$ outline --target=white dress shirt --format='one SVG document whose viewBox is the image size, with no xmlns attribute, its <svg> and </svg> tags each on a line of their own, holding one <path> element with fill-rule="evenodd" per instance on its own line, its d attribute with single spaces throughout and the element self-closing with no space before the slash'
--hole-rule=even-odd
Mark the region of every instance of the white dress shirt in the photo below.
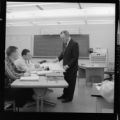
<svg viewBox="0 0 120 120">
<path fill-rule="evenodd" d="M 25 60 L 21 57 L 14 62 L 17 68 L 22 71 L 29 71 L 34 68 L 34 64 L 30 61 Z"/>
<path fill-rule="evenodd" d="M 67 42 L 67 47 L 71 39 L 69 36 L 69 40 Z"/>
</svg>

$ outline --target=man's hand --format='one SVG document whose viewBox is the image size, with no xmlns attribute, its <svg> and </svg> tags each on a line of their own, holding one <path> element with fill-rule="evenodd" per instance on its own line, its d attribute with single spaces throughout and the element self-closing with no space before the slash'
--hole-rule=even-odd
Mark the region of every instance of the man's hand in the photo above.
<svg viewBox="0 0 120 120">
<path fill-rule="evenodd" d="M 59 61 L 57 57 L 55 60 L 52 61 L 55 63 Z"/>
<path fill-rule="evenodd" d="M 40 64 L 38 63 L 34 64 L 34 65 L 36 69 L 40 68 Z"/>
<path fill-rule="evenodd" d="M 62 67 L 64 68 L 65 72 L 69 67 L 70 66 L 66 65 Z"/>
<path fill-rule="evenodd" d="M 30 72 L 25 72 L 24 75 L 25 77 L 30 76 Z"/>
</svg>

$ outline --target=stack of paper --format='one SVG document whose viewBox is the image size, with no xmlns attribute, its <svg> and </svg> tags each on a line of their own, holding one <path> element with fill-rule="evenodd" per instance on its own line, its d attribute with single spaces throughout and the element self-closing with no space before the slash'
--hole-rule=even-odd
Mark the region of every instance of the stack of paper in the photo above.
<svg viewBox="0 0 120 120">
<path fill-rule="evenodd" d="M 36 71 L 31 71 L 30 73 L 32 74 L 36 74 L 38 72 Z"/>
<path fill-rule="evenodd" d="M 99 85 L 96 86 L 97 90 L 100 90 L 101 88 L 101 86 L 97 86 Z"/>
<path fill-rule="evenodd" d="M 38 81 L 39 80 L 39 76 L 29 76 L 25 77 L 22 77 L 19 79 L 24 81 L 25 80 L 32 81 L 37 80 Z"/>
<path fill-rule="evenodd" d="M 53 71 L 37 71 L 37 74 L 40 75 L 45 75 L 52 72 Z"/>
<path fill-rule="evenodd" d="M 64 72 L 64 70 L 62 66 L 58 63 L 52 63 L 48 62 L 50 63 L 43 63 L 41 66 L 47 67 L 46 66 L 50 68 L 50 70 L 55 71 L 59 71 Z"/>
</svg>

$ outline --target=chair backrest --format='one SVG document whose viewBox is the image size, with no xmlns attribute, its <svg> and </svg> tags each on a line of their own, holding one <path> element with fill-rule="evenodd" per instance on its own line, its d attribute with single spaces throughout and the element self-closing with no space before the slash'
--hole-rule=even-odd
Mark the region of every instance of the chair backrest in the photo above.
<svg viewBox="0 0 120 120">
<path fill-rule="evenodd" d="M 10 85 L 10 81 L 11 81 L 8 75 L 6 73 L 5 75 L 5 88 L 8 88 Z"/>
<path fill-rule="evenodd" d="M 5 75 L 4 73 L 5 77 L 5 88 L 9 88 L 11 83 L 13 80 L 12 80 L 7 72 L 6 68 L 5 71 Z"/>
</svg>

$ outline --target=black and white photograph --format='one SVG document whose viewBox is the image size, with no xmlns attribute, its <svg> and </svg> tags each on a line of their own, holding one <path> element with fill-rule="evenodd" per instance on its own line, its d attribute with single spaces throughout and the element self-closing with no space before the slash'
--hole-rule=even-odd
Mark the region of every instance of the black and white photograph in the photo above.
<svg viewBox="0 0 120 120">
<path fill-rule="evenodd" d="M 115 70 L 115 3 L 93 3 L 73 2 L 75 3 L 67 2 L 14 2 L 6 1 L 6 21 L 5 44 L 5 90 L 4 107 L 4 111 L 11 112 L 37 112 L 74 113 L 114 113 L 114 92 Z M 118 29 L 118 36 L 120 35 L 120 31 Z"/>
</svg>

